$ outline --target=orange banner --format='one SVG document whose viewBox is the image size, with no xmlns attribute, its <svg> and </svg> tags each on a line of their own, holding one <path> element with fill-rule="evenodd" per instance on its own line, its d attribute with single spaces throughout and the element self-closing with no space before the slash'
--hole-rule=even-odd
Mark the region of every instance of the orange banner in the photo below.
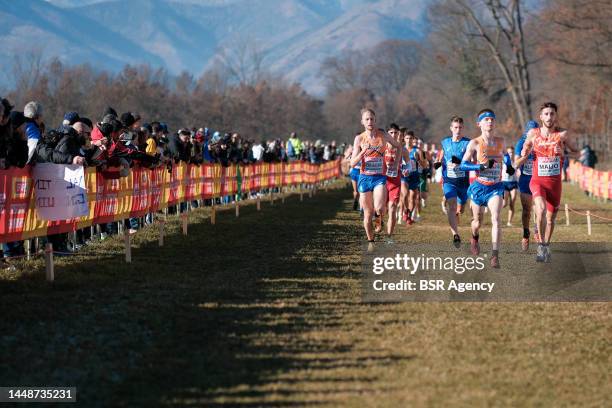
<svg viewBox="0 0 612 408">
<path fill-rule="evenodd" d="M 120 179 L 107 179 L 94 168 L 86 168 L 85 175 L 89 212 L 87 216 L 58 222 L 41 220 L 37 216 L 31 173 L 31 167 L 0 170 L 0 243 L 9 242 L 71 231 L 97 224 L 118 221 L 131 217 L 140 217 L 180 202 L 201 199 L 207 199 L 271 188 L 305 183 L 309 184 L 340 177 L 340 159 L 319 165 L 301 162 L 281 163 L 261 163 L 223 167 L 219 164 L 204 164 L 200 166 L 182 163 L 172 167 L 171 172 L 162 166 L 152 170 L 140 168 L 131 169 L 130 174 Z"/>
</svg>

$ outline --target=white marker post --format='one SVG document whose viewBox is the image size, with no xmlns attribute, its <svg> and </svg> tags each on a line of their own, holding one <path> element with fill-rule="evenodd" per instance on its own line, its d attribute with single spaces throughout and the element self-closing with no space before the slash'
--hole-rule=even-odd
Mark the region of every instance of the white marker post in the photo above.
<svg viewBox="0 0 612 408">
<path fill-rule="evenodd" d="M 51 243 L 47 243 L 45 247 L 45 259 L 46 279 L 47 281 L 52 282 L 54 281 L 54 268 L 53 251 L 53 247 Z"/>
<path fill-rule="evenodd" d="M 590 211 L 587 210 L 586 212 L 587 216 L 587 221 L 588 235 L 590 236 L 592 234 L 592 230 L 591 219 Z"/>
<path fill-rule="evenodd" d="M 570 225 L 569 212 L 568 204 L 566 203 L 564 207 L 565 207 L 565 214 L 566 222 L 566 226 L 568 226 Z"/>
<path fill-rule="evenodd" d="M 131 263 L 131 234 L 127 231 L 124 232 L 125 252 L 125 259 L 126 263 Z"/>
</svg>

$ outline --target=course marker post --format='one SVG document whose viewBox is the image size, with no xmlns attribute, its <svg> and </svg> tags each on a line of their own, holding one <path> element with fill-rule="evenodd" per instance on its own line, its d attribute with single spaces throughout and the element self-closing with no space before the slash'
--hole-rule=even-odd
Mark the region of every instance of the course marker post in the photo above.
<svg viewBox="0 0 612 408">
<path fill-rule="evenodd" d="M 587 217 L 587 221 L 588 235 L 591 235 L 592 233 L 591 216 L 590 212 L 588 209 L 586 212 Z"/>
<path fill-rule="evenodd" d="M 185 212 L 181 213 L 182 227 L 182 231 L 183 235 L 187 235 L 188 233 L 188 219 L 187 214 L 188 213 Z"/>
<path fill-rule="evenodd" d="M 28 239 L 24 241 L 25 250 L 26 254 L 26 259 L 29 261 L 31 258 L 31 241 L 32 240 Z"/>
<path fill-rule="evenodd" d="M 46 280 L 50 282 L 54 282 L 54 268 L 53 251 L 53 247 L 52 243 L 47 243 L 45 247 L 45 262 Z"/>
<path fill-rule="evenodd" d="M 568 226 L 570 225 L 569 212 L 568 204 L 566 203 L 564 207 L 565 207 L 565 212 L 566 226 Z"/>
<path fill-rule="evenodd" d="M 131 234 L 127 231 L 124 232 L 125 253 L 125 259 L 126 263 L 131 263 Z"/>
<path fill-rule="evenodd" d="M 235 200 L 235 216 L 238 217 L 239 217 L 239 205 L 238 200 Z"/>
<path fill-rule="evenodd" d="M 159 239 L 158 243 L 159 247 L 162 247 L 164 244 L 164 227 L 165 221 L 161 219 L 159 221 Z"/>
<path fill-rule="evenodd" d="M 261 200 L 258 192 L 256 199 L 257 212 L 258 211 L 262 210 L 261 209 Z"/>
</svg>

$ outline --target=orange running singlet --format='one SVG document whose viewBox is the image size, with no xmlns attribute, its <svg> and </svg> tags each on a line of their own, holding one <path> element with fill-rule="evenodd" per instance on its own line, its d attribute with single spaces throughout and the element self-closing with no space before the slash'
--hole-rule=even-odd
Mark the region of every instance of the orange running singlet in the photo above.
<svg viewBox="0 0 612 408">
<path fill-rule="evenodd" d="M 487 164 L 490 159 L 496 160 L 493 168 L 486 168 L 478 172 L 476 180 L 483 185 L 492 185 L 501 181 L 501 173 L 503 161 L 504 149 L 503 138 L 495 137 L 490 140 L 488 145 L 485 144 L 484 138 L 481 136 L 477 138 L 477 162 L 480 164 Z"/>
<path fill-rule="evenodd" d="M 386 167 L 384 158 L 386 150 L 386 143 L 381 132 L 377 129 L 375 138 L 370 138 L 365 131 L 361 135 L 361 149 L 368 149 L 367 153 L 363 156 L 360 173 L 364 175 L 386 175 Z"/>
<path fill-rule="evenodd" d="M 545 137 L 539 128 L 534 129 L 535 135 L 533 139 L 533 143 L 534 165 L 535 169 L 532 178 L 549 177 L 561 179 L 561 170 L 563 166 L 563 145 L 560 132 L 554 132 Z"/>
</svg>

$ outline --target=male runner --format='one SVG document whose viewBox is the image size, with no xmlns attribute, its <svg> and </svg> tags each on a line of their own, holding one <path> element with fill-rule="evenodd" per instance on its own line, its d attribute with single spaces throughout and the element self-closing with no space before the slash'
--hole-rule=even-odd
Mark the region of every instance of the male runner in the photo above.
<svg viewBox="0 0 612 408">
<path fill-rule="evenodd" d="M 403 160 L 409 161 L 408 151 L 403 146 L 399 149 L 388 145 L 385 153 L 386 173 L 387 177 L 388 209 L 388 217 L 387 232 L 388 242 L 392 242 L 391 238 L 397 219 L 397 211 L 401 189 L 401 179 L 400 166 Z M 399 143 L 401 143 L 401 133 L 397 124 L 393 123 L 387 129 L 388 134 L 392 137 Z"/>
<path fill-rule="evenodd" d="M 417 140 L 413 131 L 406 131 L 404 139 L 405 147 L 409 152 L 409 160 L 404 162 L 402 170 L 402 195 L 404 199 L 404 212 L 401 219 L 409 226 L 414 223 L 412 214 L 417 206 L 420 180 L 419 168 L 421 168 L 427 164 L 422 155 L 420 150 L 417 146 Z"/>
<path fill-rule="evenodd" d="M 531 180 L 533 169 L 533 152 L 524 157 L 520 157 L 523 149 L 524 143 L 530 130 L 539 127 L 538 123 L 532 119 L 526 123 L 525 131 L 515 146 L 515 155 L 514 159 L 516 167 L 520 168 L 520 174 L 518 182 L 518 187 L 520 195 L 522 210 L 522 217 L 523 237 L 521 242 L 522 250 L 526 252 L 529 248 L 530 231 L 529 227 L 532 207 L 532 195 L 529 185 Z M 536 242 L 540 242 L 536 226 L 536 232 L 535 236 Z"/>
<path fill-rule="evenodd" d="M 571 152 L 578 151 L 573 141 L 569 139 L 567 130 L 558 127 L 557 105 L 552 102 L 546 102 L 540 108 L 540 115 L 541 127 L 529 131 L 521 153 L 522 158 L 533 152 L 534 162 L 534 170 L 530 184 L 536 215 L 536 221 L 540 235 L 540 242 L 537 249 L 536 262 L 551 262 L 550 242 L 560 203 L 562 188 L 561 172 L 563 165 L 565 147 Z"/>
<path fill-rule="evenodd" d="M 417 220 L 420 220 L 420 209 L 426 207 L 426 203 L 428 196 L 428 180 L 431 176 L 431 166 L 433 162 L 433 158 L 429 149 L 428 144 L 423 142 L 420 138 L 417 146 L 422 150 L 422 155 L 427 162 L 426 166 L 420 168 L 419 196 L 418 204 L 417 209 Z"/>
<path fill-rule="evenodd" d="M 492 267 L 499 268 L 499 248 L 501 236 L 499 221 L 504 191 L 504 187 L 501 178 L 502 161 L 504 160 L 505 144 L 503 138 L 495 137 L 495 113 L 489 109 L 485 109 L 479 112 L 477 122 L 481 130 L 481 135 L 470 141 L 467 148 L 460 166 L 460 170 L 467 171 L 476 170 L 477 177 L 468 189 L 468 194 L 471 200 L 471 207 L 473 216 L 472 225 L 471 251 L 473 255 L 478 255 L 480 251 L 479 240 L 479 231 L 485 207 L 487 206 L 491 215 L 492 231 L 492 255 L 490 261 Z M 511 163 L 507 162 L 507 170 L 511 175 L 515 171 Z M 475 156 L 476 164 L 471 163 Z"/>
<path fill-rule="evenodd" d="M 362 109 L 361 114 L 361 122 L 366 130 L 355 137 L 352 158 L 350 164 L 352 168 L 361 162 L 360 174 L 358 184 L 358 190 L 360 194 L 360 203 L 364 213 L 363 222 L 368 241 L 374 242 L 374 233 L 371 220 L 373 215 L 377 216 L 378 224 L 382 224 L 382 218 L 385 212 L 387 190 L 385 186 L 387 178 L 384 157 L 388 142 L 392 147 L 401 148 L 401 144 L 381 130 L 375 127 L 376 121 L 375 112 L 371 109 Z"/>
<path fill-rule="evenodd" d="M 452 136 L 444 138 L 441 143 L 441 149 L 434 165 L 435 170 L 442 167 L 443 187 L 444 197 L 448 206 L 447 215 L 455 247 L 460 248 L 461 240 L 458 231 L 458 214 L 464 212 L 464 205 L 467 201 L 467 192 L 469 185 L 468 176 L 467 172 L 460 170 L 459 166 L 466 152 L 470 139 L 462 136 L 464 122 L 462 118 L 454 115 L 451 119 L 450 128 Z"/>
<path fill-rule="evenodd" d="M 359 177 L 361 164 L 356 164 L 358 165 L 352 166 L 351 165 L 349 174 L 351 182 L 353 189 L 353 210 L 357 210 L 359 207 L 359 194 L 357 186 L 358 181 Z M 347 155 L 349 162 L 352 155 L 352 144 L 347 149 Z"/>
<path fill-rule="evenodd" d="M 503 207 L 509 207 L 507 226 L 511 228 L 515 205 L 517 188 L 518 186 L 516 173 L 510 174 L 506 171 L 507 169 L 506 162 L 512 162 L 514 157 L 514 149 L 512 146 L 508 146 L 506 150 L 506 154 L 504 158 L 504 163 L 502 171 L 502 181 L 505 189 L 503 201 Z"/>
</svg>

